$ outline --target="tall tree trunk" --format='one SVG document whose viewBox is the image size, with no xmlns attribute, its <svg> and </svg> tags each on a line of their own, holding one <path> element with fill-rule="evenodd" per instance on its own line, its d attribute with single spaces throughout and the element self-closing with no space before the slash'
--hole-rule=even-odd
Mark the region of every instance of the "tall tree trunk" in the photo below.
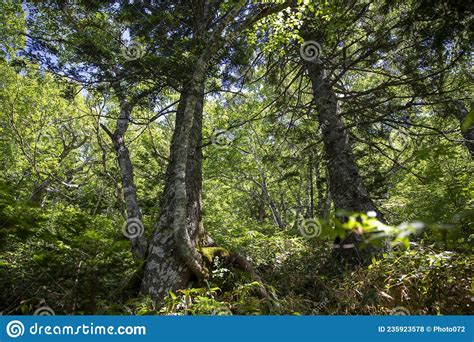
<svg viewBox="0 0 474 342">
<path fill-rule="evenodd" d="M 244 6 L 246 2 L 236 3 L 225 16 L 218 21 L 210 34 L 207 27 L 214 14 L 209 11 L 214 7 L 208 2 L 196 2 L 194 5 L 196 26 L 194 34 L 205 42 L 206 48 L 195 63 L 191 80 L 181 94 L 176 115 L 176 122 L 170 150 L 170 162 L 167 169 L 164 193 L 161 199 L 161 212 L 148 248 L 148 255 L 141 292 L 151 295 L 156 300 L 160 300 L 170 291 L 174 291 L 188 286 L 193 277 L 199 280 L 209 277 L 198 248 L 211 242 L 203 229 L 201 219 L 202 161 L 201 141 L 202 137 L 202 112 L 203 108 L 205 75 L 208 64 L 220 49 L 228 42 L 261 19 L 288 7 L 289 3 L 264 8 L 256 14 L 247 17 L 238 28 L 234 28 L 232 34 L 227 34 L 226 40 L 221 37 L 230 23 Z"/>
<path fill-rule="evenodd" d="M 330 81 L 325 76 L 324 69 L 318 64 L 314 63 L 308 64 L 308 71 L 312 83 L 314 102 L 317 107 L 319 124 L 321 124 L 325 151 L 328 162 L 328 168 L 330 188 L 334 203 L 336 209 L 342 209 L 350 211 L 373 211 L 377 212 L 378 216 L 383 217 L 369 196 L 367 191 L 363 183 L 353 156 L 349 140 L 339 108 L 335 94 L 330 85 Z"/>
<path fill-rule="evenodd" d="M 137 260 L 145 259 L 147 243 L 144 234 L 144 226 L 142 220 L 142 215 L 139 207 L 134 180 L 133 167 L 130 157 L 129 150 L 125 143 L 125 134 L 127 131 L 132 107 L 130 104 L 118 90 L 117 94 L 120 104 L 120 115 L 117 121 L 117 125 L 113 134 L 103 125 L 100 126 L 107 132 L 113 143 L 119 166 L 125 204 L 127 215 L 127 221 L 123 229 L 123 234 L 130 239 L 132 253 Z"/>
<path fill-rule="evenodd" d="M 164 193 L 160 202 L 161 211 L 148 250 L 148 257 L 142 287 L 142 292 L 150 295 L 157 300 L 161 300 L 170 291 L 175 291 L 181 288 L 186 288 L 193 278 L 201 279 L 207 277 L 207 270 L 203 264 L 202 258 L 197 249 L 206 243 L 206 237 L 201 218 L 202 168 L 202 152 L 201 148 L 202 130 L 202 115 L 204 95 L 204 65 L 197 65 L 193 80 L 189 87 L 182 92 L 177 111 L 175 128 L 170 150 L 170 162 L 167 169 Z"/>
<path fill-rule="evenodd" d="M 330 190 L 335 209 L 342 209 L 347 211 L 360 212 L 375 211 L 379 219 L 383 220 L 383 216 L 372 201 L 363 183 L 356 163 L 354 159 L 349 141 L 349 137 L 345 129 L 344 123 L 336 97 L 322 64 L 316 63 L 305 63 L 312 85 L 313 98 L 318 112 L 317 120 L 322 128 L 323 142 L 328 165 L 328 171 Z M 336 241 L 335 248 L 339 248 L 343 255 L 359 256 L 356 246 L 362 240 L 355 234 L 350 234 L 341 241 Z"/>
</svg>

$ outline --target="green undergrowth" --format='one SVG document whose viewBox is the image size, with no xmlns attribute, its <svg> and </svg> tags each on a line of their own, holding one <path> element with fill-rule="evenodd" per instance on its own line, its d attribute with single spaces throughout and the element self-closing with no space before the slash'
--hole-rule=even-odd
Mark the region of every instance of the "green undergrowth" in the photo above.
<svg viewBox="0 0 474 342">
<path fill-rule="evenodd" d="M 385 253 L 376 256 L 366 265 L 345 265 L 335 258 L 332 249 L 332 234 L 312 239 L 305 239 L 291 231 L 277 230 L 264 226 L 249 230 L 242 229 L 240 234 L 215 234 L 217 247 L 199 249 L 211 272 L 207 282 L 191 284 L 190 288 L 171 292 L 163 302 L 157 303 L 139 294 L 142 265 L 134 262 L 129 249 L 129 243 L 117 229 L 123 224 L 103 215 L 89 215 L 78 207 L 57 205 L 54 210 L 44 211 L 41 220 L 31 221 L 32 228 L 16 235 L 8 234 L 10 243 L 5 245 L 0 259 L 1 301 L 3 314 L 32 314 L 38 306 L 50 306 L 56 314 L 183 315 L 332 315 L 358 314 L 371 315 L 401 313 L 438 315 L 467 314 L 473 311 L 473 289 L 472 276 L 474 269 L 471 253 L 472 235 L 460 240 L 455 238 L 433 243 L 430 229 L 407 240 L 405 225 L 393 235 L 394 247 Z M 234 251 L 246 257 L 263 281 L 268 297 L 261 297 L 261 285 L 246 272 L 232 263 Z M 372 218 L 364 217 L 348 223 L 356 228 L 370 228 Z"/>
<path fill-rule="evenodd" d="M 181 290 L 176 293 L 170 293 L 163 306 L 157 308 L 149 298 L 135 298 L 127 303 L 129 312 L 135 314 L 191 315 L 260 315 L 264 314 L 283 315 L 389 315 L 397 314 L 434 315 L 468 314 L 473 310 L 471 275 L 474 270 L 471 258 L 465 255 L 447 251 L 437 251 L 430 246 L 412 242 L 408 250 L 393 250 L 373 259 L 369 266 L 347 267 L 332 265 L 333 269 L 328 271 L 329 264 L 321 265 L 320 260 L 328 260 L 331 254 L 330 248 L 317 249 L 317 253 L 302 252 L 300 248 L 293 249 L 287 244 L 285 256 L 278 255 L 284 260 L 279 265 L 262 272 L 272 299 L 266 301 L 255 295 L 254 289 L 260 285 L 255 282 L 248 282 L 221 265 L 220 257 L 215 258 L 211 277 L 207 286 Z M 301 272 L 302 268 L 313 269 L 310 273 Z"/>
</svg>

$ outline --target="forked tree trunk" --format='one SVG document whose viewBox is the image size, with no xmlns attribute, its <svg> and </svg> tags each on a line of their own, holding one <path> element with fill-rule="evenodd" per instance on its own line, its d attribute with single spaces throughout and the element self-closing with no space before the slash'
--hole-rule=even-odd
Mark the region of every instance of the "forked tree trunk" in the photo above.
<svg viewBox="0 0 474 342">
<path fill-rule="evenodd" d="M 305 63 L 312 85 L 312 92 L 317 111 L 317 119 L 322 129 L 323 142 L 328 165 L 329 186 L 335 209 L 340 209 L 355 212 L 375 211 L 379 220 L 384 220 L 382 215 L 371 199 L 359 173 L 358 167 L 354 159 L 349 139 L 334 91 L 322 65 L 317 63 Z M 343 254 L 359 254 L 356 247 L 360 240 L 356 234 L 350 234 L 341 241 L 336 241 L 335 247 L 339 249 Z"/>
<path fill-rule="evenodd" d="M 257 13 L 249 16 L 227 36 L 227 40 L 222 38 L 222 34 L 242 8 L 246 2 L 236 3 L 226 15 L 219 20 L 210 34 L 206 25 L 213 16 L 209 11 L 212 7 L 209 2 L 196 3 L 196 36 L 207 42 L 207 47 L 196 62 L 191 80 L 181 94 L 176 116 L 176 122 L 170 150 L 170 162 L 167 169 L 164 193 L 161 199 L 161 212 L 148 248 L 148 256 L 142 286 L 142 293 L 150 295 L 154 300 L 161 300 L 168 292 L 187 287 L 194 276 L 199 280 L 207 278 L 208 272 L 197 249 L 207 243 L 208 238 L 202 226 L 201 211 L 202 171 L 201 138 L 205 75 L 208 65 L 223 46 L 262 18 L 287 8 L 288 3 L 266 7 Z"/>
<path fill-rule="evenodd" d="M 198 65 L 194 78 L 189 87 L 182 92 L 177 111 L 175 129 L 170 150 L 170 162 L 167 169 L 165 186 L 160 205 L 161 209 L 160 216 L 149 244 L 148 257 L 142 287 L 142 293 L 148 294 L 156 300 L 160 300 L 169 293 L 188 286 L 191 280 L 206 277 L 206 270 L 203 264 L 202 258 L 197 249 L 205 243 L 205 234 L 202 224 L 201 213 L 202 173 L 202 152 L 201 147 L 202 131 L 202 117 L 204 94 L 204 74 Z"/>
</svg>

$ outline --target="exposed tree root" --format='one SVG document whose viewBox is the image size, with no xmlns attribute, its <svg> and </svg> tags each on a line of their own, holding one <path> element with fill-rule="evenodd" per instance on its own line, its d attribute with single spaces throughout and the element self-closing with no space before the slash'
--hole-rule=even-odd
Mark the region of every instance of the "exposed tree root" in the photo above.
<svg viewBox="0 0 474 342">
<path fill-rule="evenodd" d="M 215 257 L 219 257 L 227 261 L 229 265 L 233 268 L 242 270 L 247 273 L 252 281 L 259 283 L 260 286 L 255 290 L 256 294 L 267 302 L 271 302 L 271 298 L 265 288 L 264 283 L 261 278 L 257 273 L 252 266 L 245 257 L 235 252 L 230 252 L 224 248 L 218 247 L 214 246 L 204 247 L 199 250 L 207 264 L 211 264 Z"/>
</svg>

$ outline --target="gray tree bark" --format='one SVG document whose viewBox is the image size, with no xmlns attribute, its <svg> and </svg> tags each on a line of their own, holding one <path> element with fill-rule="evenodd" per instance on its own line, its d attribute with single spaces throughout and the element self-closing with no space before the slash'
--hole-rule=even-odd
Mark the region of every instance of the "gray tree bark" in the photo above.
<svg viewBox="0 0 474 342">
<path fill-rule="evenodd" d="M 161 212 L 148 248 L 148 256 L 141 291 L 159 301 L 171 291 L 186 288 L 193 279 L 202 280 L 209 276 L 198 248 L 213 243 L 203 229 L 201 217 L 202 165 L 202 115 L 206 72 L 214 54 L 225 45 L 226 41 L 221 35 L 245 4 L 237 2 L 228 13 L 215 24 L 211 33 L 207 26 L 214 13 L 210 13 L 211 7 L 209 2 L 197 2 L 195 10 L 195 36 L 200 38 L 205 42 L 206 48 L 195 62 L 191 79 L 181 94 L 176 115 L 176 122 L 170 150 L 170 162 L 167 169 L 164 193 L 160 202 Z M 267 7 L 248 17 L 227 37 L 229 41 L 262 18 L 290 5 L 286 3 L 281 5 Z"/>
<path fill-rule="evenodd" d="M 317 109 L 317 119 L 321 127 L 325 152 L 327 160 L 330 191 L 335 208 L 353 212 L 364 212 L 375 211 L 379 220 L 383 220 L 383 216 L 370 197 L 359 173 L 358 167 L 354 159 L 348 135 L 346 131 L 336 96 L 322 64 L 309 62 L 305 63 L 312 86 L 313 99 Z M 344 256 L 360 258 L 360 254 L 356 247 L 362 239 L 356 234 L 350 234 L 340 241 L 336 240 L 335 248 Z"/>
<path fill-rule="evenodd" d="M 142 215 L 138 203 L 136 188 L 134 181 L 133 166 L 130 157 L 130 153 L 128 148 L 125 143 L 125 135 L 127 131 L 132 108 L 131 104 L 127 101 L 120 90 L 115 90 L 120 102 L 120 115 L 117 121 L 117 125 L 113 134 L 103 125 L 100 126 L 107 132 L 113 143 L 114 148 L 119 166 L 125 204 L 127 215 L 127 221 L 122 232 L 130 239 L 132 253 L 135 259 L 141 260 L 145 258 L 147 247 L 147 243 L 144 234 L 144 226 L 142 220 Z"/>
<path fill-rule="evenodd" d="M 182 92 L 176 115 L 176 125 L 170 149 L 170 163 L 167 168 L 165 188 L 160 203 L 161 210 L 148 251 L 148 257 L 142 287 L 142 292 L 150 295 L 157 300 L 163 299 L 170 291 L 175 291 L 181 288 L 186 288 L 193 278 L 200 279 L 207 277 L 207 270 L 203 264 L 202 258 L 197 249 L 206 243 L 206 235 L 202 225 L 201 213 L 202 201 L 202 152 L 201 148 L 202 130 L 202 114 L 204 95 L 204 75 L 202 66 L 198 66 L 192 82 L 186 90 Z"/>
</svg>

